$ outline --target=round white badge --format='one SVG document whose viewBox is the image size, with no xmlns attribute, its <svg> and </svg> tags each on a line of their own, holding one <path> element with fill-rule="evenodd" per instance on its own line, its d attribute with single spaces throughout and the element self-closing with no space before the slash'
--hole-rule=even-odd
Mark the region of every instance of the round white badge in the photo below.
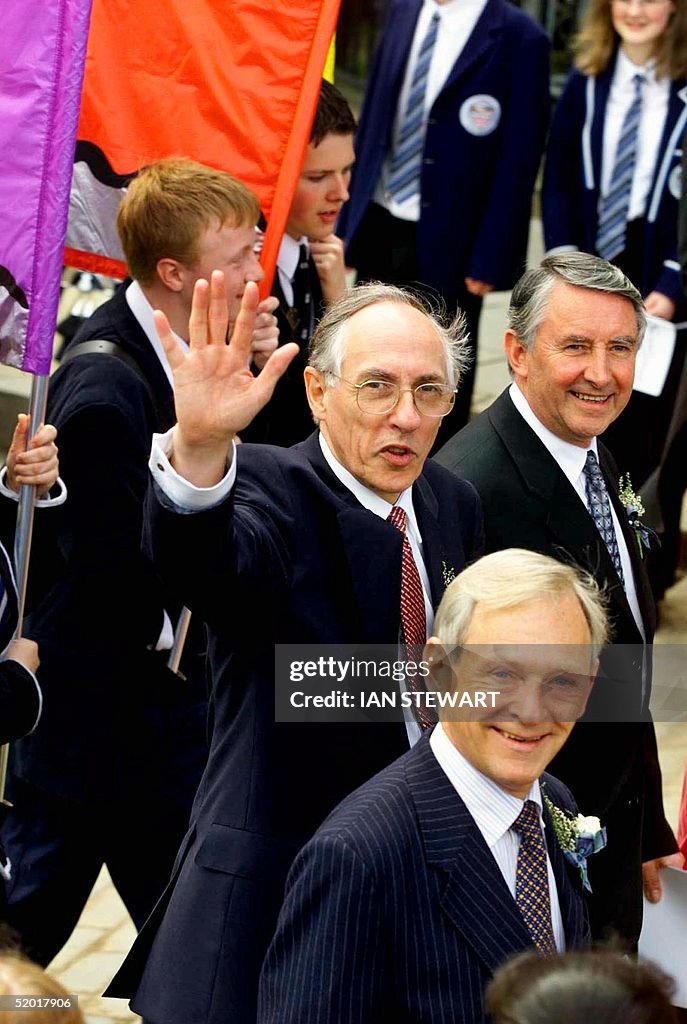
<svg viewBox="0 0 687 1024">
<path fill-rule="evenodd" d="M 475 136 L 484 136 L 490 134 L 496 129 L 501 117 L 501 105 L 495 97 L 487 94 L 476 94 L 466 99 L 461 106 L 459 114 L 460 123 L 467 132 Z"/>
<path fill-rule="evenodd" d="M 676 200 L 680 200 L 682 195 L 682 166 L 679 164 L 674 167 L 669 176 L 668 181 L 668 188 L 671 194 Z"/>
</svg>

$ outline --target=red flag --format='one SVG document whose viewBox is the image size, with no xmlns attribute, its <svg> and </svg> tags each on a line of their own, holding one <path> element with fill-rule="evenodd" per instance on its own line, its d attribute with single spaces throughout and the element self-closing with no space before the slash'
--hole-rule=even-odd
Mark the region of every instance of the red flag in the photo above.
<svg viewBox="0 0 687 1024">
<path fill-rule="evenodd" d="M 261 256 L 266 275 L 263 290 L 268 292 L 295 185 L 307 146 L 328 48 L 334 33 L 340 0 L 192 0 L 167 0 L 163 9 L 147 0 L 94 0 L 79 127 L 66 255 L 67 264 L 123 277 L 122 255 L 114 227 L 114 214 L 126 182 L 140 167 L 165 156 L 186 156 L 234 174 L 256 193 L 269 223 Z"/>
</svg>

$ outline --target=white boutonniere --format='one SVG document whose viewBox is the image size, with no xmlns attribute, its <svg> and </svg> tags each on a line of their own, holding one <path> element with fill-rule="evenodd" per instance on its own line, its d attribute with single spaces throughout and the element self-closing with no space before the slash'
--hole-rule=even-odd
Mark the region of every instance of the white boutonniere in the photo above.
<svg viewBox="0 0 687 1024">
<path fill-rule="evenodd" d="M 652 538 L 661 543 L 655 531 L 648 527 L 641 521 L 641 517 L 646 513 L 641 499 L 633 490 L 629 473 L 620 476 L 619 485 L 619 498 L 625 510 L 631 528 L 634 534 L 640 558 L 644 559 L 646 551 L 650 549 Z"/>
<path fill-rule="evenodd" d="M 593 816 L 576 815 L 555 805 L 546 795 L 542 793 L 543 800 L 550 815 L 555 836 L 566 859 L 579 869 L 583 888 L 589 892 L 592 891 L 588 878 L 587 867 L 587 859 L 605 847 L 607 843 L 606 827 L 601 826 L 599 817 Z"/>
<path fill-rule="evenodd" d="M 456 577 L 456 571 L 452 566 L 448 565 L 446 561 L 442 561 L 442 575 L 445 588 L 447 588 Z"/>
</svg>

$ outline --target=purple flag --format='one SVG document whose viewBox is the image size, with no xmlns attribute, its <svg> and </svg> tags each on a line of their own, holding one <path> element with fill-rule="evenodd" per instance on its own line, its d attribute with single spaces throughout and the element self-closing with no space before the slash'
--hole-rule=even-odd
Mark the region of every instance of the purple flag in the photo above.
<svg viewBox="0 0 687 1024">
<path fill-rule="evenodd" d="M 73 163 L 91 5 L 91 0 L 23 0 L 3 4 L 0 42 L 0 362 L 43 376 L 49 373 L 58 302 Z"/>
</svg>

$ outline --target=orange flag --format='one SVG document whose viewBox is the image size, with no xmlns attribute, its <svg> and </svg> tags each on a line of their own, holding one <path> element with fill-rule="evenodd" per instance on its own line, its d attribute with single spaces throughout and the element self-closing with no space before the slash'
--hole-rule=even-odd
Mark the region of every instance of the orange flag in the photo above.
<svg viewBox="0 0 687 1024">
<path fill-rule="evenodd" d="M 121 277 L 126 272 L 114 224 L 114 214 L 128 180 L 143 166 L 165 156 L 186 156 L 234 174 L 257 194 L 268 223 L 261 257 L 266 276 L 262 290 L 268 293 L 295 186 L 305 153 L 319 93 L 319 86 L 336 23 L 340 0 L 166 0 L 163 7 L 146 0 L 93 0 L 72 190 L 65 262 L 70 265 Z"/>
</svg>

